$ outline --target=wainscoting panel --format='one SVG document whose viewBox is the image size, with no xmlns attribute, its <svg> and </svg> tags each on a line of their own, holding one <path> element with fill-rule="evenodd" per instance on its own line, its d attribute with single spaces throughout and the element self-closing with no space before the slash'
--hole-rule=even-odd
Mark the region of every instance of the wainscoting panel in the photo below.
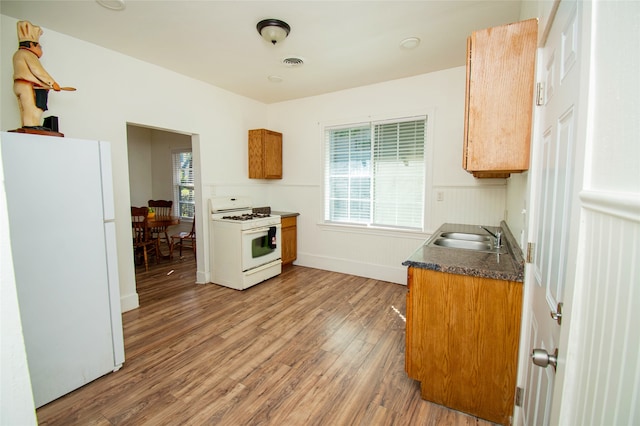
<svg viewBox="0 0 640 426">
<path fill-rule="evenodd" d="M 567 372 L 572 371 L 576 382 L 574 388 L 576 393 L 572 411 L 575 416 L 572 420 L 576 424 L 638 424 L 640 420 L 640 358 L 637 353 L 640 346 L 640 334 L 637 329 L 640 322 L 640 197 L 631 198 L 609 194 L 583 193 L 583 240 L 581 245 L 583 264 L 579 261 L 573 302 L 576 307 L 575 315 L 571 316 L 572 328 L 578 331 L 577 336 L 570 337 L 571 353 L 567 354 Z"/>
<path fill-rule="evenodd" d="M 479 224 L 493 226 L 497 226 L 505 219 L 506 201 L 506 185 L 491 185 L 493 186 L 457 187 L 434 187 L 431 218 L 428 223 L 430 229 L 435 230 L 443 223 Z"/>
</svg>

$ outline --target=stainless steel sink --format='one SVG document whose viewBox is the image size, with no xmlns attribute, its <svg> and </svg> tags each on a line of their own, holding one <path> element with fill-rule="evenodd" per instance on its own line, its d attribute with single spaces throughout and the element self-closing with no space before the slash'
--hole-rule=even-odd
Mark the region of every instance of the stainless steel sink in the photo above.
<svg viewBox="0 0 640 426">
<path fill-rule="evenodd" d="M 483 242 L 491 242 L 491 236 L 472 233 L 456 232 L 445 232 L 440 234 L 440 237 L 449 239 L 462 240 L 474 241 Z"/>
<path fill-rule="evenodd" d="M 504 244 L 496 249 L 493 237 L 479 234 L 462 232 L 443 232 L 430 242 L 428 246 L 435 247 L 433 246 L 454 249 L 460 249 L 490 253 L 498 253 L 503 254 L 508 252 Z"/>
<path fill-rule="evenodd" d="M 456 248 L 471 250 L 484 251 L 489 251 L 493 248 L 491 242 L 485 242 L 465 240 L 458 239 L 442 238 L 438 238 L 431 244 L 443 247 Z"/>
</svg>

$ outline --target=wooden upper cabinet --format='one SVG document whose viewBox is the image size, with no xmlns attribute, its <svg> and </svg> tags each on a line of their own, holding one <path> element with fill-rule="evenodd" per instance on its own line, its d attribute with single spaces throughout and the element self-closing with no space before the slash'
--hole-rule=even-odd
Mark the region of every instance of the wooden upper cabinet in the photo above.
<svg viewBox="0 0 640 426">
<path fill-rule="evenodd" d="M 248 141 L 249 171 L 249 178 L 262 179 L 282 179 L 282 133 L 264 129 L 249 130 Z"/>
<path fill-rule="evenodd" d="M 534 83 L 534 75 L 538 25 L 537 18 L 473 32 L 467 42 L 467 76 L 465 106 L 463 168 L 477 177 L 509 177 L 510 173 L 521 172 L 529 169 L 530 146 Z"/>
</svg>

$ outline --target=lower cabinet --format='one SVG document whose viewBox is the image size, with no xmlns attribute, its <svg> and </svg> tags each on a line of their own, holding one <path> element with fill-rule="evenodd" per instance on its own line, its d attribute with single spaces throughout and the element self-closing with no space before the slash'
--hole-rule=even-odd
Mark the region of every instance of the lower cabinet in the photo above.
<svg viewBox="0 0 640 426">
<path fill-rule="evenodd" d="M 285 265 L 290 264 L 297 259 L 297 214 L 292 216 L 286 216 L 281 218 L 282 252 L 282 264 Z"/>
<path fill-rule="evenodd" d="M 405 370 L 411 378 L 420 381 L 422 398 L 496 423 L 508 424 L 514 407 L 522 301 L 523 283 L 445 273 L 409 266 L 406 317 L 406 347 Z"/>
</svg>

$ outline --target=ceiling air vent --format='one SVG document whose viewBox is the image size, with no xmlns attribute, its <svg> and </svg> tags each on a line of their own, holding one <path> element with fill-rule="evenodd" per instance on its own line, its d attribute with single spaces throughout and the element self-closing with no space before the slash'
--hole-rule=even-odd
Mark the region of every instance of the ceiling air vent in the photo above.
<svg viewBox="0 0 640 426">
<path fill-rule="evenodd" d="M 303 65 L 304 64 L 304 60 L 302 58 L 298 57 L 287 57 L 282 60 L 283 64 L 290 67 L 298 67 Z"/>
</svg>

